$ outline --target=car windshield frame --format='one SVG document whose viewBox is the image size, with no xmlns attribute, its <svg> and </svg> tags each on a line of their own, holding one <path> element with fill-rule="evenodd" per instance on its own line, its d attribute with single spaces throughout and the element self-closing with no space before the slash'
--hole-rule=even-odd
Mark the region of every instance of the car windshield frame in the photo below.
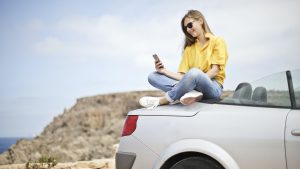
<svg viewBox="0 0 300 169">
<path fill-rule="evenodd" d="M 300 69 L 299 69 L 291 71 L 289 70 L 282 72 L 275 73 L 268 76 L 266 76 L 258 80 L 262 80 L 265 78 L 282 73 L 285 73 L 285 77 L 287 85 L 287 89 L 289 100 L 289 105 L 283 105 L 285 106 L 279 105 L 261 104 L 256 104 L 241 102 L 237 103 L 231 102 L 226 101 L 226 99 L 232 99 L 232 96 L 228 96 L 221 99 L 215 101 L 214 103 L 217 104 L 232 105 L 241 106 L 260 107 L 276 108 L 293 109 L 300 109 L 300 107 L 299 106 L 297 107 L 296 101 L 295 92 L 293 84 L 293 76 L 291 72 L 298 71 L 300 71 Z M 208 103 L 211 101 L 202 101 Z M 235 90 L 234 92 L 233 90 L 233 94 L 237 91 Z M 253 84 L 251 83 L 250 83 L 248 84 Z M 299 103 L 297 104 L 299 105 Z"/>
<path fill-rule="evenodd" d="M 291 73 L 291 79 L 290 81 L 291 87 L 290 87 L 292 92 L 291 93 L 291 98 L 293 99 L 292 102 L 293 106 L 292 104 L 293 109 L 300 109 L 300 69 L 295 69 L 297 70 L 292 70 Z"/>
</svg>

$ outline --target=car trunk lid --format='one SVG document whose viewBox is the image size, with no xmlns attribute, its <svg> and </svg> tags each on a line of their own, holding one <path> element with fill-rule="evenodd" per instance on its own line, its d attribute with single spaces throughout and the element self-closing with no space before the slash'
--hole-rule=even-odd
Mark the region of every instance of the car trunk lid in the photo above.
<svg viewBox="0 0 300 169">
<path fill-rule="evenodd" d="M 148 109 L 144 108 L 135 110 L 129 112 L 128 115 L 150 116 L 179 116 L 188 117 L 193 116 L 199 112 L 204 110 L 205 109 L 206 109 L 213 105 L 212 104 L 200 103 L 194 103 L 194 104 L 187 106 L 181 105 L 183 104 L 169 105 L 159 106 L 153 109 Z"/>
</svg>

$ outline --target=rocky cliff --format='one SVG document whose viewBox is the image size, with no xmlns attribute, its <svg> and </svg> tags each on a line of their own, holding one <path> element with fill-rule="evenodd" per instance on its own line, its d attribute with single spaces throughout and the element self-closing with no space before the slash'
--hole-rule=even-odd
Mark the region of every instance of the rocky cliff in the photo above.
<svg viewBox="0 0 300 169">
<path fill-rule="evenodd" d="M 54 118 L 52 122 L 44 128 L 43 132 L 32 140 L 21 139 L 7 151 L 0 155 L 0 165 L 4 164 L 25 163 L 30 159 L 33 160 L 37 159 L 43 155 L 46 155 L 54 157 L 60 162 L 67 162 L 87 160 L 106 158 L 112 157 L 113 155 L 112 145 L 118 143 L 124 121 L 128 111 L 140 108 L 138 102 L 139 98 L 146 95 L 159 96 L 163 94 L 158 91 L 139 91 L 137 92 L 132 92 L 103 95 L 82 98 L 77 100 L 76 104 L 71 108 L 65 111 L 60 115 Z"/>
</svg>

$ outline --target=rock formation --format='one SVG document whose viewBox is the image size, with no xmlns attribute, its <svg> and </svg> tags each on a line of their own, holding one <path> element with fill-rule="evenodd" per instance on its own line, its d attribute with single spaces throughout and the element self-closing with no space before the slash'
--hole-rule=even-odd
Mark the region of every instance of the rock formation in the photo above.
<svg viewBox="0 0 300 169">
<path fill-rule="evenodd" d="M 43 155 L 54 157 L 60 162 L 86 161 L 88 160 L 106 158 L 111 158 L 113 154 L 112 146 L 119 142 L 119 137 L 123 126 L 124 120 L 128 112 L 135 109 L 140 108 L 138 102 L 139 98 L 146 95 L 160 96 L 164 93 L 157 91 L 141 91 L 137 92 L 131 92 L 102 95 L 95 96 L 78 99 L 75 105 L 71 108 L 65 111 L 60 115 L 54 118 L 52 122 L 44 128 L 43 132 L 38 136 L 31 140 L 21 139 L 7 151 L 0 155 L 0 165 L 7 164 L 13 164 L 24 163 L 31 159 L 31 160 L 35 160 L 39 158 Z"/>
</svg>

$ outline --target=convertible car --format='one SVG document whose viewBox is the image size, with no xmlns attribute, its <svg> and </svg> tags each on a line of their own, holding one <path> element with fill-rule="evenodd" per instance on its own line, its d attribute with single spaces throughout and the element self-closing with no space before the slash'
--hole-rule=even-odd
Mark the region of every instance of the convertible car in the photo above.
<svg viewBox="0 0 300 169">
<path fill-rule="evenodd" d="M 125 122 L 118 150 L 116 156 L 116 168 L 119 169 L 300 169 L 300 70 L 295 70 L 277 73 L 260 79 L 252 83 L 240 83 L 235 90 L 227 97 L 217 100 L 203 100 L 188 106 L 184 106 L 180 104 L 174 105 L 160 106 L 152 110 L 144 109 L 140 109 L 129 112 Z"/>
</svg>

